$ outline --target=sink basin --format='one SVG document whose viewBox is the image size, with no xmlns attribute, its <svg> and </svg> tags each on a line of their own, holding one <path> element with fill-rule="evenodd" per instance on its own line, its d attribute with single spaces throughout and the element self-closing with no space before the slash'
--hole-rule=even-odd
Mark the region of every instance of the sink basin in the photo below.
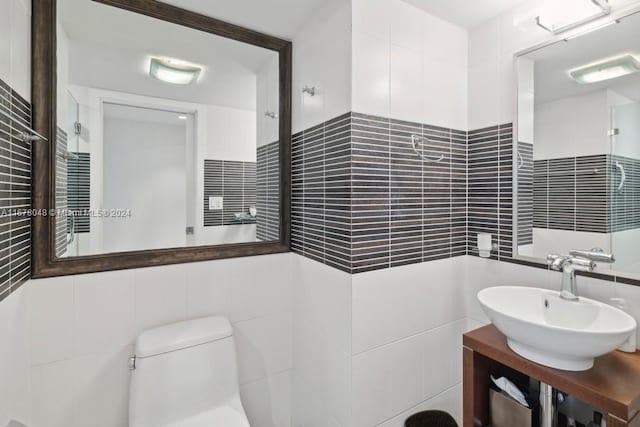
<svg viewBox="0 0 640 427">
<path fill-rule="evenodd" d="M 606 304 L 582 297 L 577 301 L 568 301 L 561 298 L 559 292 L 535 288 L 506 286 L 488 288 L 478 292 L 478 299 L 484 311 L 493 323 L 507 338 L 509 347 L 519 355 L 542 365 L 563 370 L 578 371 L 589 370 L 593 365 L 594 359 L 615 349 L 625 342 L 636 329 L 636 320 L 625 312 Z"/>
</svg>

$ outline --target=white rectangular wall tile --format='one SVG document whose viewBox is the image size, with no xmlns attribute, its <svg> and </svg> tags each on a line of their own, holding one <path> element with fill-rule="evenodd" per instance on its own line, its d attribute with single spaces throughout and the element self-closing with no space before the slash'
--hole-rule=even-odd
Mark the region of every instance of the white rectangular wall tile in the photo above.
<svg viewBox="0 0 640 427">
<path fill-rule="evenodd" d="M 74 407 L 77 397 L 74 392 L 73 380 L 74 372 L 74 364 L 72 360 L 63 360 L 34 367 L 31 371 L 30 413 L 31 421 L 30 427 L 65 427 L 74 426 Z"/>
<path fill-rule="evenodd" d="M 380 0 L 372 1 L 353 0 L 353 22 L 352 43 L 353 48 L 352 91 L 352 110 L 359 113 L 389 117 L 400 120 L 420 122 L 458 129 L 467 129 L 467 31 L 432 15 L 408 2 L 401 0 Z"/>
<path fill-rule="evenodd" d="M 135 286 L 135 332 L 136 336 L 146 330 L 186 319 L 186 273 L 183 265 L 173 265 L 135 270 L 134 274 Z"/>
<path fill-rule="evenodd" d="M 390 41 L 392 45 L 403 47 L 414 51 L 418 53 L 422 53 L 424 42 L 425 27 L 422 16 L 426 15 L 423 10 L 403 0 L 390 0 L 389 20 L 390 24 Z"/>
<path fill-rule="evenodd" d="M 351 326 L 351 276 L 347 273 L 298 255 L 293 255 L 294 308 L 293 313 L 293 339 L 292 404 L 293 426 L 348 426 L 351 412 L 351 398 L 356 394 L 352 392 Z"/>
<path fill-rule="evenodd" d="M 235 342 L 238 354 L 239 378 L 241 385 L 250 382 L 284 371 L 290 370 L 292 366 L 292 322 L 291 313 L 284 313 L 238 322 L 233 325 Z"/>
<path fill-rule="evenodd" d="M 240 387 L 240 392 L 244 407 L 248 414 L 249 422 L 252 427 L 289 427 L 291 424 L 291 371 L 285 371 L 274 376 L 268 379 L 263 379 L 253 382 L 245 384 Z"/>
<path fill-rule="evenodd" d="M 5 82 L 10 83 L 11 75 L 11 22 L 13 1 L 4 1 L 0 6 L 0 79 L 4 80 Z"/>
<path fill-rule="evenodd" d="M 74 427 L 86 426 L 99 427 L 128 427 L 129 386 L 131 373 L 125 362 L 133 351 L 133 345 L 128 345 L 123 347 L 112 347 L 99 354 L 78 357 L 73 360 L 72 384 L 74 399 Z"/>
<path fill-rule="evenodd" d="M 19 94 L 27 100 L 31 100 L 31 63 L 30 59 L 31 53 L 31 17 L 30 8 L 21 0 L 5 0 L 5 2 L 11 2 L 10 42 L 11 48 L 11 74 L 10 83 Z"/>
<path fill-rule="evenodd" d="M 351 2 L 333 2 L 326 3 L 314 12 L 313 17 L 302 26 L 300 32 L 293 37 L 293 66 L 292 121 L 293 134 L 349 111 L 351 104 L 351 43 L 345 41 L 351 40 Z M 315 97 L 301 92 L 305 86 L 316 88 Z"/>
<path fill-rule="evenodd" d="M 130 270 L 76 276 L 74 282 L 73 327 L 74 357 L 95 353 L 100 353 L 106 350 L 132 344 L 135 338 L 134 319 L 134 272 Z"/>
<path fill-rule="evenodd" d="M 31 355 L 31 365 L 40 365 L 70 359 L 73 353 L 73 330 L 74 276 L 65 276 L 57 278 L 31 281 L 28 288 L 28 303 Z"/>
<path fill-rule="evenodd" d="M 380 270 L 354 275 L 352 283 L 353 289 L 353 353 L 357 354 L 384 344 L 399 340 L 460 319 L 465 318 L 464 277 L 465 257 L 456 257 L 447 259 Z"/>
</svg>

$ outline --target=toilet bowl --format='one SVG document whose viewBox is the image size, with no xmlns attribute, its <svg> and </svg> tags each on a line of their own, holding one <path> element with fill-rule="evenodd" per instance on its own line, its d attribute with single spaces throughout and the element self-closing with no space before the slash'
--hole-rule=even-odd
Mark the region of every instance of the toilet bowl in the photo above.
<svg viewBox="0 0 640 427">
<path fill-rule="evenodd" d="M 239 394 L 236 356 L 231 325 L 225 317 L 208 317 L 171 324 L 143 332 L 136 341 L 135 352 L 130 362 L 132 373 L 130 388 L 129 419 L 131 427 L 250 427 Z"/>
</svg>

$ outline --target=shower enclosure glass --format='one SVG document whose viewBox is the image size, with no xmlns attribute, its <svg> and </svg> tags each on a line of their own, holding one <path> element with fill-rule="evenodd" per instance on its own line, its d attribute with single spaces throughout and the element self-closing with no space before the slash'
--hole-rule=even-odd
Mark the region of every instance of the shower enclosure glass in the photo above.
<svg viewBox="0 0 640 427">
<path fill-rule="evenodd" d="M 612 248 L 616 256 L 616 269 L 640 275 L 640 256 L 638 256 L 637 245 L 640 240 L 640 103 L 627 100 L 611 108 L 611 128 L 610 132 L 612 151 L 610 170 L 610 192 L 611 196 L 610 205 L 611 212 Z"/>
</svg>

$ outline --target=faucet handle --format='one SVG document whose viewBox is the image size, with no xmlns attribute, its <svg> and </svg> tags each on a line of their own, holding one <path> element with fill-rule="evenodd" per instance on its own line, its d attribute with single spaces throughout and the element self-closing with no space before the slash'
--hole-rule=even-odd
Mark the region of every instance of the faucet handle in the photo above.
<svg viewBox="0 0 640 427">
<path fill-rule="evenodd" d="M 571 267 L 575 270 L 589 271 L 593 271 L 596 267 L 595 261 L 575 255 L 571 256 Z"/>
<path fill-rule="evenodd" d="M 562 255 L 556 254 L 548 254 L 546 258 L 547 264 L 549 265 L 553 264 L 556 260 L 563 257 Z"/>
<path fill-rule="evenodd" d="M 611 264 L 615 262 L 615 257 L 613 254 L 609 254 L 605 253 L 601 250 L 596 248 L 589 250 L 579 250 L 575 249 L 570 251 L 570 255 L 586 259 L 593 261 Z"/>
<path fill-rule="evenodd" d="M 561 271 L 564 267 L 564 266 L 570 259 L 570 257 L 568 256 L 556 254 L 548 254 L 546 260 L 547 258 L 547 263 L 550 267 L 552 270 Z"/>
</svg>

